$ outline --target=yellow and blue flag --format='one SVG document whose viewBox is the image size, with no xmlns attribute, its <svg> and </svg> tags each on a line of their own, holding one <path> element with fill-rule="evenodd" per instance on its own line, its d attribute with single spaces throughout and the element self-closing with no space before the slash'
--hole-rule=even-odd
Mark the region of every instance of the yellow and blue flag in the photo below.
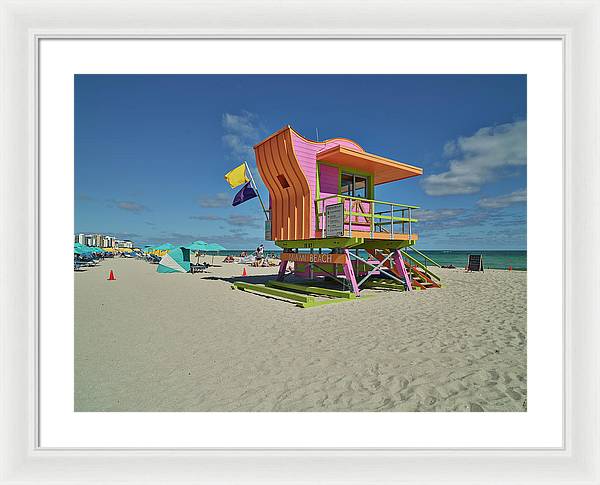
<svg viewBox="0 0 600 485">
<path fill-rule="evenodd" d="M 234 207 L 244 202 L 253 198 L 258 197 L 256 192 L 249 182 L 236 194 L 232 203 Z"/>
<path fill-rule="evenodd" d="M 246 167 L 244 163 L 229 172 L 225 174 L 225 178 L 231 187 L 234 188 L 246 183 L 250 181 L 246 175 Z"/>
</svg>

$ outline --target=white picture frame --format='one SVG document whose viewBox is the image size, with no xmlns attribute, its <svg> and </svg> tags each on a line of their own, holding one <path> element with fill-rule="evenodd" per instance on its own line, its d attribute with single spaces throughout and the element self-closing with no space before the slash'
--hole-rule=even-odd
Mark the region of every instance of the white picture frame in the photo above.
<svg viewBox="0 0 600 485">
<path fill-rule="evenodd" d="M 34 0 L 0 2 L 0 88 L 1 210 L 0 241 L 3 257 L 0 285 L 0 407 L 0 483 L 135 483 L 182 483 L 191 481 L 209 483 L 466 483 L 600 483 L 600 360 L 597 356 L 600 312 L 596 303 L 600 285 L 597 249 L 600 245 L 599 192 L 600 97 L 597 89 L 600 76 L 600 1 L 556 2 L 533 0 L 432 2 L 428 1 L 382 1 L 355 3 L 330 1 L 281 3 L 274 0 L 249 2 L 127 1 L 77 1 Z M 565 394 L 564 447 L 560 449 L 422 449 L 400 450 L 372 449 L 225 449 L 203 450 L 169 449 L 47 449 L 37 448 L 37 347 L 38 291 L 37 78 L 38 46 L 42 38 L 82 38 L 108 38 L 437 38 L 555 38 L 563 41 L 565 62 L 564 207 Z"/>
</svg>

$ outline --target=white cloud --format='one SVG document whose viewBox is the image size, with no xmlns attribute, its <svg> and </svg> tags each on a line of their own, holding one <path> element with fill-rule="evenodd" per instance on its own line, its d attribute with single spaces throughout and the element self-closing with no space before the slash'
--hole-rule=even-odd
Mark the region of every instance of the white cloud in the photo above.
<svg viewBox="0 0 600 485">
<path fill-rule="evenodd" d="M 213 221 L 222 220 L 223 218 L 222 216 L 212 215 L 208 214 L 206 215 L 195 215 L 189 216 L 190 219 L 199 220 L 208 220 Z"/>
<path fill-rule="evenodd" d="M 461 208 L 453 209 L 449 209 L 443 208 L 441 209 L 432 210 L 428 209 L 420 209 L 414 212 L 414 216 L 417 218 L 419 222 L 429 222 L 447 219 L 454 218 L 463 214 L 465 210 Z"/>
<path fill-rule="evenodd" d="M 253 215 L 241 214 L 230 214 L 229 216 L 225 216 L 210 214 L 204 214 L 202 215 L 194 215 L 190 216 L 190 219 L 199 220 L 223 221 L 230 225 L 240 227 L 255 227 L 257 228 L 262 227 L 260 223 L 261 218 Z M 235 230 L 242 230 L 240 229 L 232 229 Z"/>
<path fill-rule="evenodd" d="M 522 190 L 516 191 L 511 193 L 495 197 L 485 198 L 480 199 L 477 203 L 479 206 L 485 209 L 497 209 L 506 207 L 513 204 L 520 203 L 525 203 L 527 199 L 526 189 Z"/>
<path fill-rule="evenodd" d="M 121 201 L 113 199 L 109 201 L 109 205 L 114 206 L 122 210 L 123 210 L 135 213 L 140 213 L 149 209 L 147 207 L 139 203 L 132 201 Z"/>
<path fill-rule="evenodd" d="M 428 195 L 437 196 L 476 193 L 485 184 L 507 175 L 510 168 L 518 167 L 526 165 L 526 121 L 517 121 L 496 126 L 480 128 L 473 136 L 459 138 L 446 144 L 443 151 L 445 157 L 453 157 L 449 162 L 449 171 L 428 176 L 423 181 L 423 187 Z"/>
<path fill-rule="evenodd" d="M 217 193 L 216 195 L 204 196 L 199 198 L 198 202 L 201 207 L 208 208 L 216 208 L 227 207 L 231 205 L 232 201 L 232 196 L 225 193 Z"/>
<path fill-rule="evenodd" d="M 225 133 L 222 138 L 224 144 L 230 151 L 233 157 L 244 160 L 254 160 L 254 152 L 253 147 L 262 137 L 265 131 L 261 124 L 258 115 L 243 110 L 239 115 L 237 114 L 225 113 L 222 118 L 222 123 Z"/>
</svg>

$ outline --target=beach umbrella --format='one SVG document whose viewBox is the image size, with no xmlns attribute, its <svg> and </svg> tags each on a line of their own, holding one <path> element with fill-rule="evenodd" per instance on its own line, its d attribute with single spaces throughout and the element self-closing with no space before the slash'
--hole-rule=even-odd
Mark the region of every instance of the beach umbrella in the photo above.
<svg viewBox="0 0 600 485">
<path fill-rule="evenodd" d="M 93 249 L 89 247 L 79 243 L 75 243 L 74 246 L 74 253 L 78 255 L 90 255 L 94 253 Z"/>
<path fill-rule="evenodd" d="M 209 243 L 206 250 L 208 251 L 217 252 L 218 255 L 219 251 L 226 250 L 226 248 L 225 248 L 219 244 L 215 243 Z M 213 254 L 211 264 L 215 263 L 214 262 L 214 256 Z"/>
<path fill-rule="evenodd" d="M 196 264 L 200 263 L 199 262 L 200 255 L 200 251 L 207 251 L 208 245 L 206 242 L 200 240 L 196 240 L 198 241 L 195 241 L 189 245 L 185 246 L 186 249 L 196 252 L 196 257 L 197 259 Z"/>
<path fill-rule="evenodd" d="M 80 246 L 75 245 L 74 248 L 74 254 L 81 255 L 88 254 L 89 252 L 90 251 L 85 248 Z"/>
<path fill-rule="evenodd" d="M 206 250 L 213 251 L 222 251 L 227 250 L 226 248 L 221 245 L 217 243 L 210 243 L 209 245 L 208 243 L 209 249 Z"/>
<path fill-rule="evenodd" d="M 190 273 L 190 251 L 184 247 L 171 249 L 162 257 L 158 265 L 157 270 L 158 273 Z"/>
<path fill-rule="evenodd" d="M 169 243 L 165 243 L 158 246 L 154 247 L 151 253 L 162 257 L 163 256 L 170 250 L 175 248 L 174 244 Z"/>
<path fill-rule="evenodd" d="M 208 246 L 208 244 L 203 241 L 199 240 L 183 247 L 191 251 L 206 251 Z"/>
<path fill-rule="evenodd" d="M 168 251 L 175 248 L 176 247 L 172 244 L 170 243 L 166 243 L 155 247 L 155 250 L 162 251 Z"/>
</svg>

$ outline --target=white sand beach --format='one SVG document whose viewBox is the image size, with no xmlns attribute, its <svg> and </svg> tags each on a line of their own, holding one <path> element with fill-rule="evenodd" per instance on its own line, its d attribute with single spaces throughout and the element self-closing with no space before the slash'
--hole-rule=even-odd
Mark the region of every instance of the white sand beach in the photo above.
<svg viewBox="0 0 600 485">
<path fill-rule="evenodd" d="M 435 268 L 444 285 L 441 289 L 407 292 L 365 290 L 367 298 L 304 309 L 281 301 L 231 289 L 231 277 L 241 277 L 242 265 L 221 263 L 223 256 L 214 259 L 217 266 L 202 274 L 157 274 L 155 265 L 132 259 L 105 260 L 100 265 L 75 274 L 75 411 L 526 411 L 526 272 L 491 270 L 480 273 Z M 274 278 L 277 268 L 247 268 L 248 276 L 242 280 L 261 282 Z M 118 280 L 106 281 L 111 268 Z"/>
</svg>

